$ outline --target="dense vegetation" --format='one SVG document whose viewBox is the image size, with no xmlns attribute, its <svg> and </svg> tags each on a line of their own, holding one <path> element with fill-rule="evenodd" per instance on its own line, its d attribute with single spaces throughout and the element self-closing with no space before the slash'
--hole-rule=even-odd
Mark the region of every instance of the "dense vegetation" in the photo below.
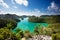
<svg viewBox="0 0 60 40">
<path fill-rule="evenodd" d="M 43 22 L 51 24 L 49 23 L 60 23 L 60 15 L 43 15 L 39 17 L 34 16 L 30 16 L 28 20 L 28 21 L 32 22 L 41 23 L 45 23 Z"/>
<path fill-rule="evenodd" d="M 0 28 L 6 27 L 10 29 L 11 28 L 12 29 L 16 27 L 17 26 L 17 22 L 14 20 L 7 18 L 3 18 L 5 19 L 0 19 Z"/>
<path fill-rule="evenodd" d="M 52 40 L 60 40 L 60 16 L 58 15 L 52 15 L 50 16 L 40 16 L 44 19 L 41 21 L 43 21 L 49 24 L 48 27 L 42 27 L 41 25 L 41 28 L 39 24 L 35 29 L 35 33 L 37 34 L 48 35 L 52 36 Z"/>
<path fill-rule="evenodd" d="M 21 17 L 14 14 L 8 14 L 10 13 L 6 14 L 0 14 L 0 19 L 4 18 L 2 19 L 7 18 L 9 18 L 15 20 L 17 22 L 21 21 L 18 19 Z"/>
<path fill-rule="evenodd" d="M 18 21 L 19 22 L 20 21 L 19 18 L 20 17 L 14 14 L 8 14 L 10 13 L 6 14 L 0 14 L 0 28 L 2 28 L 6 27 L 10 29 L 12 29 L 16 27 Z"/>
<path fill-rule="evenodd" d="M 48 16 L 44 17 L 44 22 L 46 22 L 50 24 L 51 22 L 51 24 L 56 23 L 60 23 L 60 16 L 58 15 L 53 16 L 55 15 L 50 15 L 52 16 Z"/>
<path fill-rule="evenodd" d="M 3 17 L 5 16 L 1 17 L 0 15 L 0 40 L 20 40 L 24 37 L 25 38 L 30 38 L 34 35 L 40 35 L 38 34 L 43 35 L 47 35 L 52 36 L 52 40 L 60 40 L 60 16 L 58 15 L 57 17 L 56 15 L 54 16 L 50 15 L 52 16 L 43 16 L 39 17 L 31 16 L 33 17 L 30 16 L 28 20 L 31 22 L 35 22 L 38 23 L 36 22 L 40 23 L 44 22 L 43 23 L 45 22 L 49 24 L 48 27 L 42 27 L 41 25 L 37 25 L 36 28 L 35 28 L 33 33 L 31 33 L 27 30 L 28 31 L 23 31 L 20 29 L 16 29 L 15 32 L 16 30 L 15 34 L 13 31 L 12 33 L 12 29 L 16 27 L 18 21 L 16 21 L 15 17 L 10 17 L 11 15 L 10 16 L 6 17 L 8 16 Z M 8 15 L 9 15 L 9 14 L 8 13 Z"/>
<path fill-rule="evenodd" d="M 38 23 L 43 23 L 45 22 L 41 20 L 45 20 L 43 18 L 34 16 L 30 16 L 28 20 L 28 21 Z"/>
<path fill-rule="evenodd" d="M 0 15 L 0 40 L 18 40 L 18 39 L 15 34 L 15 32 L 14 34 L 11 30 L 15 28 L 17 26 L 18 18 L 14 18 L 16 17 L 10 14 L 5 14 L 7 15 Z"/>
<path fill-rule="evenodd" d="M 10 39 L 14 40 L 18 40 L 18 39 L 15 34 L 10 31 L 9 29 L 5 28 L 1 28 L 0 31 L 0 40 L 12 40 Z"/>
<path fill-rule="evenodd" d="M 0 15 L 0 40 L 21 40 L 23 37 L 26 37 L 26 38 L 31 37 L 31 35 L 29 31 L 26 31 L 24 32 L 22 30 L 18 29 L 15 30 L 16 32 L 12 32 L 12 29 L 14 29 L 17 26 L 17 23 L 20 20 L 16 17 L 16 15 L 15 16 L 10 14 L 6 14 L 6 15 Z M 17 21 L 18 20 L 18 21 Z"/>
</svg>

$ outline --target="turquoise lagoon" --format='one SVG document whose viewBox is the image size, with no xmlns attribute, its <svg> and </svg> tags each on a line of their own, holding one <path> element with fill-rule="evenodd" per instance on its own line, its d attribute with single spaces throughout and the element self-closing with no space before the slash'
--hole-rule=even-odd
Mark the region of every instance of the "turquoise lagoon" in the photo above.
<svg viewBox="0 0 60 40">
<path fill-rule="evenodd" d="M 18 22 L 17 26 L 14 30 L 17 28 L 18 28 L 24 31 L 29 30 L 31 32 L 33 32 L 35 27 L 38 25 L 42 26 L 40 27 L 45 27 L 49 24 L 45 23 L 33 23 L 28 21 L 28 18 L 24 18 L 24 19 L 19 22 Z"/>
</svg>

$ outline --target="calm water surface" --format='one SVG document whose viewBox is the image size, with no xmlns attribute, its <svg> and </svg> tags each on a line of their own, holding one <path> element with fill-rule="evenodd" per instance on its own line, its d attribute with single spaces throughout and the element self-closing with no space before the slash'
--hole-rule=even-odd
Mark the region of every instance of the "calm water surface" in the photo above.
<svg viewBox="0 0 60 40">
<path fill-rule="evenodd" d="M 45 27 L 49 24 L 45 23 L 33 23 L 28 21 L 28 18 L 24 18 L 24 20 L 22 20 L 19 22 L 18 23 L 16 28 L 14 29 L 19 28 L 24 31 L 29 30 L 31 32 L 33 32 L 35 27 L 38 25 L 40 25 Z"/>
</svg>

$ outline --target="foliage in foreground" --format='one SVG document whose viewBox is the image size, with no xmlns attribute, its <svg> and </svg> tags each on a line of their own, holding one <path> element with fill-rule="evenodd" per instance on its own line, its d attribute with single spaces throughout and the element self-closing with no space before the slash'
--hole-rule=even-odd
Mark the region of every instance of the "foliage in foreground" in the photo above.
<svg viewBox="0 0 60 40">
<path fill-rule="evenodd" d="M 0 40 L 4 40 L 8 39 L 12 40 L 10 39 L 14 40 L 18 40 L 18 39 L 15 34 L 10 31 L 9 29 L 5 28 L 1 28 L 0 31 Z"/>
<path fill-rule="evenodd" d="M 41 27 L 43 26 L 40 27 L 39 25 L 35 28 L 34 33 L 36 35 L 40 35 L 38 34 L 43 35 L 48 35 L 52 37 L 52 40 L 60 40 L 60 23 L 56 23 L 52 24 L 49 24 L 48 27 Z"/>
<path fill-rule="evenodd" d="M 60 39 L 60 23 L 53 23 L 52 21 L 54 21 L 55 22 L 56 20 L 55 21 L 54 20 L 51 20 L 51 22 L 52 22 L 51 24 L 50 23 L 48 27 L 45 28 L 45 27 L 41 27 L 39 25 L 35 28 L 34 33 L 31 34 L 29 31 L 25 31 L 24 33 L 22 30 L 19 29 L 16 30 L 16 33 L 13 33 L 11 30 L 13 27 L 15 27 L 16 23 L 16 22 L 10 19 L 7 20 L 7 19 L 2 19 L 0 20 L 0 40 L 5 40 L 5 39 L 12 39 L 12 40 L 21 40 L 21 38 L 25 37 L 25 38 L 28 38 L 31 37 L 32 34 L 39 35 L 40 34 L 41 35 L 42 34 L 42 35 L 49 35 L 52 36 L 52 40 L 59 40 Z M 49 21 L 50 22 L 50 21 Z M 4 24 L 3 24 L 4 23 Z M 52 23 L 53 23 L 53 24 Z"/>
<path fill-rule="evenodd" d="M 17 24 L 17 22 L 15 20 L 7 18 L 8 19 L 4 18 L 6 19 L 0 19 L 0 28 L 2 28 L 6 27 L 10 29 L 15 28 Z"/>
</svg>

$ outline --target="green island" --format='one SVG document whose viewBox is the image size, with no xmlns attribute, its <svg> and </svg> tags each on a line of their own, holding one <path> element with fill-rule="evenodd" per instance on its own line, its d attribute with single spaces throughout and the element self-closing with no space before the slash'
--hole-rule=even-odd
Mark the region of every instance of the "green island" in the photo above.
<svg viewBox="0 0 60 40">
<path fill-rule="evenodd" d="M 37 36 L 37 37 L 42 37 L 40 40 L 43 40 L 42 38 L 46 36 L 46 38 L 48 38 L 48 39 L 52 39 L 52 40 L 60 40 L 60 15 L 43 15 L 39 17 L 36 17 L 36 16 L 18 16 L 14 14 L 12 15 L 12 14 L 5 14 L 5 15 L 2 15 L 2 16 L 0 15 L 0 40 L 23 40 L 24 39 L 24 40 L 30 40 L 31 39 L 31 40 L 35 40 L 35 38 L 34 37 Z M 24 31 L 19 28 L 16 28 L 18 22 L 21 22 L 21 20 L 18 19 L 21 18 L 22 20 L 24 20 L 24 18 L 28 17 L 28 21 L 33 23 L 47 23 L 48 25 L 47 27 L 41 27 L 41 25 L 38 25 L 35 27 L 33 32 L 30 32 L 29 30 L 26 30 Z M 15 29 L 15 32 L 11 30 L 14 30 Z M 32 25 L 31 25 L 32 26 Z M 21 26 L 22 27 L 22 26 Z M 16 28 L 16 29 L 15 28 Z M 42 36 L 43 36 L 43 37 Z"/>
</svg>

